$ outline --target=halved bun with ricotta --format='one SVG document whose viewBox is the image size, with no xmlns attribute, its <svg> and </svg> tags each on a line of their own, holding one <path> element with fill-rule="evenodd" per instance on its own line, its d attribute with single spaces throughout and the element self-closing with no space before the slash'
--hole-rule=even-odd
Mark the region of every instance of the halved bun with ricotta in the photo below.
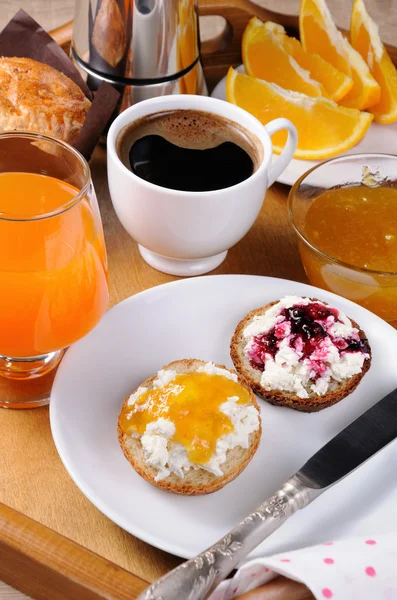
<svg viewBox="0 0 397 600">
<path fill-rule="evenodd" d="M 125 399 L 118 422 L 119 443 L 127 459 L 135 470 L 147 481 L 165 490 L 179 494 L 192 495 L 207 494 L 218 490 L 234 479 L 245 469 L 257 450 L 261 435 L 261 423 L 259 409 L 254 395 L 243 379 L 234 372 L 223 366 L 194 359 L 186 359 L 173 362 L 165 366 L 155 375 L 146 380 Z"/>
<path fill-rule="evenodd" d="M 371 350 L 366 334 L 355 321 L 351 320 L 341 311 L 317 299 L 291 296 L 270 303 L 247 314 L 237 326 L 231 341 L 231 358 L 238 373 L 245 379 L 256 394 L 271 404 L 293 408 L 300 411 L 309 412 L 319 411 L 338 402 L 353 392 L 370 367 L 371 361 Z"/>
</svg>

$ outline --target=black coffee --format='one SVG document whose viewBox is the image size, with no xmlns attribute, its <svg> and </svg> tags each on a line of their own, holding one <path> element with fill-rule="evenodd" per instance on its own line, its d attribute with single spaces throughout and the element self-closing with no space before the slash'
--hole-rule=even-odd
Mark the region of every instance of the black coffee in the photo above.
<svg viewBox="0 0 397 600">
<path fill-rule="evenodd" d="M 258 138 L 237 124 L 224 118 L 211 113 L 189 110 L 176 110 L 149 115 L 125 127 L 121 132 L 117 140 L 117 151 L 123 163 L 139 177 L 159 186 L 176 190 L 196 192 L 228 188 L 250 177 L 258 167 L 262 159 L 261 145 Z"/>
</svg>

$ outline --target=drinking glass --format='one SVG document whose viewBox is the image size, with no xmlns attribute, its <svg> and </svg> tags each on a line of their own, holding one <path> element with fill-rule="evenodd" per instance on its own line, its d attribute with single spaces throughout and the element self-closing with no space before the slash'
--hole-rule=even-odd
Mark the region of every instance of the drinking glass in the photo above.
<svg viewBox="0 0 397 600">
<path fill-rule="evenodd" d="M 15 380 L 38 378 L 46 374 L 58 364 L 66 348 L 87 334 L 99 321 L 108 306 L 107 261 L 101 220 L 88 164 L 78 151 L 67 144 L 47 136 L 24 132 L 0 133 L 0 376 Z M 33 196 L 24 174 L 33 174 L 58 180 L 54 183 L 68 190 L 69 196 L 65 203 L 65 196 L 53 194 L 50 199 L 51 210 L 46 211 L 33 203 Z M 4 187 L 10 173 L 18 190 Z M 9 198 L 18 193 L 19 205 L 10 207 Z M 13 407 L 24 407 L 23 399 L 19 403 L 13 402 Z M 0 405 L 8 404 L 0 398 Z M 39 183 L 44 180 L 36 178 Z"/>
<path fill-rule="evenodd" d="M 308 240 L 305 222 L 306 212 L 313 201 L 321 194 L 328 190 L 346 186 L 367 185 L 371 187 L 393 188 L 397 187 L 397 156 L 382 154 L 355 154 L 329 160 L 311 169 L 300 178 L 291 189 L 288 201 L 289 216 L 298 238 L 298 243 L 302 262 L 310 282 L 316 286 L 333 292 L 349 299 L 367 308 L 395 326 L 397 325 L 397 273 L 393 272 L 372 270 L 355 266 L 322 252 L 313 242 Z"/>
</svg>

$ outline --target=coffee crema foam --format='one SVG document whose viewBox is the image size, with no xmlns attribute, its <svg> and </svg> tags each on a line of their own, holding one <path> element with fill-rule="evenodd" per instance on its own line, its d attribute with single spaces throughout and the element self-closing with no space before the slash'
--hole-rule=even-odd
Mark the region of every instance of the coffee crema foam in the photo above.
<svg viewBox="0 0 397 600">
<path fill-rule="evenodd" d="M 124 127 L 119 134 L 116 143 L 116 149 L 119 157 L 125 166 L 143 179 L 164 187 L 193 191 L 207 191 L 229 187 L 246 179 L 257 170 L 263 159 L 263 146 L 257 137 L 239 124 L 221 116 L 206 111 L 183 109 L 159 112 L 145 116 Z M 183 188 L 183 178 L 187 184 Z"/>
</svg>

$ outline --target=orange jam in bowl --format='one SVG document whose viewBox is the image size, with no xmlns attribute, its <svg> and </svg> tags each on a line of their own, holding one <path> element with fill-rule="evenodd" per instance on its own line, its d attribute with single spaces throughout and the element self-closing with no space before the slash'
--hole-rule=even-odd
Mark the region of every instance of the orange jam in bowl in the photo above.
<svg viewBox="0 0 397 600">
<path fill-rule="evenodd" d="M 250 394 L 244 387 L 237 382 L 223 375 L 200 372 L 190 372 L 176 375 L 170 382 L 161 387 L 145 391 L 141 394 L 136 395 L 135 401 L 124 406 L 119 421 L 122 431 L 127 434 L 135 434 L 143 435 L 148 424 L 156 421 L 161 418 L 170 420 L 175 425 L 175 432 L 171 441 L 181 444 L 185 447 L 188 458 L 192 463 L 205 464 L 210 460 L 215 450 L 217 441 L 220 437 L 233 431 L 234 427 L 232 422 L 228 416 L 220 410 L 222 404 L 233 398 L 240 404 L 248 404 L 250 400 Z"/>
<path fill-rule="evenodd" d="M 301 177 L 291 190 L 289 198 L 289 209 L 291 221 L 298 235 L 299 248 L 303 265 L 310 281 L 315 286 L 326 289 L 360 304 L 391 323 L 397 321 L 397 157 L 386 155 L 361 155 L 357 154 L 334 159 L 319 165 Z"/>
<path fill-rule="evenodd" d="M 367 270 L 390 272 L 397 272 L 397 189 L 384 187 L 369 187 L 361 185 L 337 189 L 332 189 L 324 192 L 313 201 L 308 209 L 305 219 L 305 230 L 309 241 L 325 253 L 337 259 Z"/>
</svg>

